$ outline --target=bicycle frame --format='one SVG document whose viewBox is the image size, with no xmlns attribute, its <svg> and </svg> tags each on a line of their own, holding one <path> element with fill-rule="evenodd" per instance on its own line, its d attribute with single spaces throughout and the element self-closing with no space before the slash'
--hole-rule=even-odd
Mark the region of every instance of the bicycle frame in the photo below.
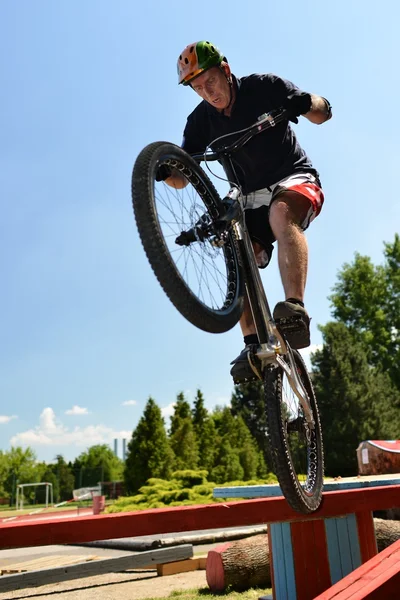
<svg viewBox="0 0 400 600">
<path fill-rule="evenodd" d="M 196 161 L 220 161 L 230 183 L 237 187 L 239 192 L 227 209 L 225 216 L 232 227 L 236 236 L 242 265 L 245 277 L 245 288 L 260 344 L 260 347 L 256 354 L 261 363 L 263 369 L 269 364 L 274 363 L 278 365 L 284 370 L 303 409 L 306 420 L 310 427 L 314 426 L 314 421 L 307 393 L 298 375 L 291 349 L 279 332 L 272 315 L 257 264 L 251 240 L 244 219 L 243 195 L 236 175 L 231 156 L 254 136 L 288 118 L 286 110 L 281 110 L 263 114 L 254 125 L 248 128 L 242 136 L 232 144 L 220 150 L 205 155 L 201 154 L 191 155 Z M 288 358 L 290 365 L 282 358 L 285 354 Z"/>
</svg>

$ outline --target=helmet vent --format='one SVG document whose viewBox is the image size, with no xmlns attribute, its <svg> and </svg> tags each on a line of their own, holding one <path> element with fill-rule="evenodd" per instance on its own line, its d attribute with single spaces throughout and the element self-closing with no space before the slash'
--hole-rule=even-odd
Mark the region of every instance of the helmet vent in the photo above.
<svg viewBox="0 0 400 600">
<path fill-rule="evenodd" d="M 194 47 L 193 45 L 190 49 L 190 53 L 192 53 L 194 51 Z"/>
<path fill-rule="evenodd" d="M 185 64 L 189 64 L 189 61 L 187 57 L 185 59 Z"/>
</svg>

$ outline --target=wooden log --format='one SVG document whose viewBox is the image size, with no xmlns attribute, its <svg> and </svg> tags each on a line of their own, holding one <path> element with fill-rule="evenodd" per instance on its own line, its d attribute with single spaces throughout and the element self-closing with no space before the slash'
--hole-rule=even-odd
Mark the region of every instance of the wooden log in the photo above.
<svg viewBox="0 0 400 600">
<path fill-rule="evenodd" d="M 389 520 L 374 518 L 374 525 L 376 537 L 378 552 L 380 552 L 386 548 L 400 539 L 400 521 Z"/>
<path fill-rule="evenodd" d="M 206 577 L 209 588 L 213 592 L 221 592 L 230 587 L 235 590 L 240 591 L 255 587 L 271 587 L 270 565 L 268 543 L 268 538 L 266 533 L 234 542 L 228 542 L 220 545 L 208 552 L 206 566 Z"/>
</svg>

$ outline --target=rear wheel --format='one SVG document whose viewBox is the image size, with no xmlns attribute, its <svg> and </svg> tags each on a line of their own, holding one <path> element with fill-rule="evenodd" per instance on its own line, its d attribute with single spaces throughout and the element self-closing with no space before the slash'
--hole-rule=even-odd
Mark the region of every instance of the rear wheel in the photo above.
<svg viewBox="0 0 400 600">
<path fill-rule="evenodd" d="M 134 213 L 141 240 L 150 263 L 162 287 L 174 305 L 186 319 L 199 328 L 212 333 L 222 333 L 232 328 L 239 321 L 243 308 L 243 293 L 241 272 L 235 239 L 231 230 L 222 236 L 214 230 L 214 222 L 221 215 L 223 208 L 222 201 L 212 183 L 198 164 L 182 148 L 166 142 L 156 142 L 143 149 L 135 163 L 132 176 L 132 196 Z M 156 182 L 156 175 L 162 165 L 170 169 L 177 169 L 189 183 L 184 189 L 176 189 L 163 182 Z"/>
<path fill-rule="evenodd" d="M 264 386 L 265 392 L 267 427 L 273 466 L 283 493 L 291 507 L 297 511 L 305 513 L 313 512 L 319 507 L 322 497 L 324 465 L 322 436 L 319 415 L 314 391 L 305 365 L 298 351 L 291 349 L 297 371 L 309 398 L 314 423 L 311 427 L 307 422 L 301 404 L 292 388 L 285 372 L 280 366 L 270 365 L 265 370 Z"/>
</svg>

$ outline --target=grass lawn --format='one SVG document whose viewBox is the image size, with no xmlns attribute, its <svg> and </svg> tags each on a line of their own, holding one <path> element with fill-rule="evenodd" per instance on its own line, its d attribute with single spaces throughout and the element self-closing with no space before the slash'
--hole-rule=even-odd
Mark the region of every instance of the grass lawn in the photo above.
<svg viewBox="0 0 400 600">
<path fill-rule="evenodd" d="M 243 592 L 226 592 L 219 594 L 211 594 L 209 588 L 204 588 L 195 590 L 173 591 L 167 598 L 167 600 L 215 600 L 220 597 L 226 600 L 258 600 L 260 597 L 265 596 L 272 595 L 272 589 L 253 589 Z M 166 600 L 165 598 L 153 597 L 147 600 Z"/>
</svg>

